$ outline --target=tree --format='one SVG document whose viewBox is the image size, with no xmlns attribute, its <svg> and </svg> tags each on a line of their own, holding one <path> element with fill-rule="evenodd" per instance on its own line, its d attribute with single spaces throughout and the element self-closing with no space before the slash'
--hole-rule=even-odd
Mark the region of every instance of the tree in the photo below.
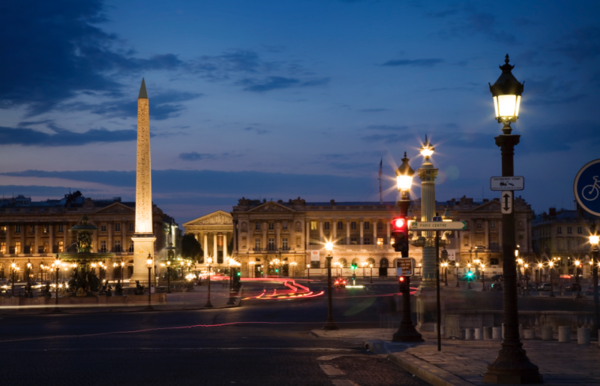
<svg viewBox="0 0 600 386">
<path fill-rule="evenodd" d="M 182 256 L 188 259 L 197 260 L 203 253 L 200 243 L 198 242 L 193 234 L 185 234 L 182 239 Z"/>
</svg>

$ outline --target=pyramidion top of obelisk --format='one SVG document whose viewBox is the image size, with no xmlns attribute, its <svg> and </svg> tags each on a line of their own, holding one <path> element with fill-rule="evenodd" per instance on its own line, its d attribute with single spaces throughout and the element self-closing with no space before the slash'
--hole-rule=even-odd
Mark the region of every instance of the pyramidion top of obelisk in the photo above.
<svg viewBox="0 0 600 386">
<path fill-rule="evenodd" d="M 139 94 L 138 99 L 148 99 L 148 97 L 146 89 L 145 82 L 144 78 L 143 77 L 142 81 Z"/>
</svg>

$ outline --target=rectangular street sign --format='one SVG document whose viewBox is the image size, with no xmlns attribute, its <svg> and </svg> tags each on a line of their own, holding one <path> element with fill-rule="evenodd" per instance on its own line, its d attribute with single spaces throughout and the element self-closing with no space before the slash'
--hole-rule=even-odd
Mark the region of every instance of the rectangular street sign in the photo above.
<svg viewBox="0 0 600 386">
<path fill-rule="evenodd" d="M 490 187 L 492 191 L 507 191 L 524 190 L 524 177 L 520 176 L 511 176 L 509 177 L 491 177 L 490 182 Z"/>
<path fill-rule="evenodd" d="M 509 214 L 513 212 L 513 192 L 511 191 L 506 191 L 501 194 L 500 202 L 501 206 L 501 213 L 504 214 Z"/>
<path fill-rule="evenodd" d="M 420 230 L 426 231 L 435 230 L 462 230 L 466 229 L 466 225 L 464 221 L 446 222 L 440 222 L 434 221 L 422 222 L 413 221 L 411 224 L 410 229 L 414 231 L 415 230 L 419 231 Z"/>
<path fill-rule="evenodd" d="M 414 274 L 414 266 L 415 260 L 412 258 L 401 258 L 397 260 L 397 276 L 413 276 Z"/>
</svg>

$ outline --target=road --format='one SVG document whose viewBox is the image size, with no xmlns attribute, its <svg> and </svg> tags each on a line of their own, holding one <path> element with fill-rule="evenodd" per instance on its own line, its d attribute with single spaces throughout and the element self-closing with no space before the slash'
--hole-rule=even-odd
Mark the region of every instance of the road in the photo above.
<svg viewBox="0 0 600 386">
<path fill-rule="evenodd" d="M 116 312 L 22 315 L 6 314 L 0 317 L 0 361 L 2 365 L 0 384 L 13 385 L 126 385 L 345 385 L 426 385 L 426 383 L 379 357 L 368 353 L 362 349 L 358 340 L 342 341 L 319 338 L 311 334 L 310 330 L 322 327 L 327 317 L 326 297 L 310 299 L 247 301 L 241 307 L 225 309 L 140 312 Z M 368 289 L 336 290 L 334 302 L 334 317 L 341 329 L 378 327 L 379 319 L 378 313 L 386 307 L 390 298 L 386 294 L 394 291 L 395 285 L 383 285 Z"/>
</svg>

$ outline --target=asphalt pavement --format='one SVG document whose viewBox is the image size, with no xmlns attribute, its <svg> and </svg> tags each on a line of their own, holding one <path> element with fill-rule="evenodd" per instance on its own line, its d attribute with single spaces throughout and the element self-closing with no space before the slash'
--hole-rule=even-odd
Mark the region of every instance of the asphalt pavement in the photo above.
<svg viewBox="0 0 600 386">
<path fill-rule="evenodd" d="M 396 385 L 425 385 L 428 384 L 382 358 L 363 350 L 360 339 L 341 340 L 318 337 L 310 330 L 321 328 L 327 317 L 326 296 L 316 298 L 283 300 L 249 300 L 237 308 L 119 312 L 70 313 L 57 314 L 43 313 L 32 315 L 0 314 L 0 385 L 123 385 L 127 384 L 156 385 Z M 389 305 L 390 294 L 398 287 L 392 283 L 360 289 L 335 290 L 334 317 L 339 326 L 344 329 L 379 327 L 379 313 Z M 324 283 L 311 283 L 311 289 L 324 288 Z"/>
</svg>

